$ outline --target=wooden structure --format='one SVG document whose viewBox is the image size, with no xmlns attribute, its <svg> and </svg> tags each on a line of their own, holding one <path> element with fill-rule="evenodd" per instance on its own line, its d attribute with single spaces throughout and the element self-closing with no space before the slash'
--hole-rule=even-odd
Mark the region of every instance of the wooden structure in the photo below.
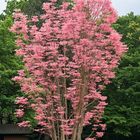
<svg viewBox="0 0 140 140">
<path fill-rule="evenodd" d="M 1 125 L 0 123 L 0 140 L 29 140 L 29 137 L 28 137 L 31 133 L 32 135 L 32 133 L 29 128 L 23 128 L 16 126 L 18 125 L 9 124 Z"/>
</svg>

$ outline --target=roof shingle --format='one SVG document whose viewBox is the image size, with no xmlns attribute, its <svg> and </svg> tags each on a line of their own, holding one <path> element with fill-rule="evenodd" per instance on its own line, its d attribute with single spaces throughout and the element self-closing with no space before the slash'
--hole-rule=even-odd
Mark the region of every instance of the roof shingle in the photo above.
<svg viewBox="0 0 140 140">
<path fill-rule="evenodd" d="M 1 125 L 0 123 L 0 134 L 7 134 L 5 135 L 13 134 L 17 135 L 16 134 L 18 135 L 19 134 L 25 135 L 26 134 L 31 134 L 32 133 L 30 129 L 29 128 L 25 128 L 17 126 L 18 125 L 9 124 Z"/>
</svg>

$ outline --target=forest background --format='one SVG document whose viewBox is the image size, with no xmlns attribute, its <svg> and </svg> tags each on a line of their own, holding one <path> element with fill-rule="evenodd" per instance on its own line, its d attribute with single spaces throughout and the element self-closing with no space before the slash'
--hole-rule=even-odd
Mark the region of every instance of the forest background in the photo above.
<svg viewBox="0 0 140 140">
<path fill-rule="evenodd" d="M 140 16 L 136 15 L 132 12 L 124 16 L 120 16 L 117 22 L 113 26 L 123 37 L 122 41 L 129 47 L 128 51 L 123 58 L 119 66 L 116 70 L 116 77 L 109 86 L 108 85 L 104 92 L 104 95 L 108 96 L 108 105 L 105 112 L 104 116 L 104 120 L 107 125 L 107 130 L 102 140 L 110 140 L 108 139 L 117 140 L 137 140 L 140 136 Z M 17 0 L 8 1 L 6 9 L 0 16 L 0 124 L 11 123 L 16 123 L 18 120 L 14 116 L 15 109 L 16 107 L 15 102 L 15 98 L 21 94 L 22 96 L 19 85 L 12 81 L 11 78 L 17 75 L 17 70 L 21 69 L 23 65 L 19 58 L 15 54 L 15 50 L 17 47 L 15 44 L 15 35 L 9 31 L 9 29 L 13 23 L 12 14 L 15 8 L 19 8 L 26 14 L 30 17 L 34 15 L 40 15 L 42 12 L 41 7 L 43 2 L 46 2 L 46 0 L 21 0 L 20 2 Z M 85 135 L 88 134 L 88 127 L 85 132 Z M 58 5 L 62 2 L 60 1 L 62 0 L 58 1 Z M 30 118 L 30 113 L 26 117 Z"/>
</svg>

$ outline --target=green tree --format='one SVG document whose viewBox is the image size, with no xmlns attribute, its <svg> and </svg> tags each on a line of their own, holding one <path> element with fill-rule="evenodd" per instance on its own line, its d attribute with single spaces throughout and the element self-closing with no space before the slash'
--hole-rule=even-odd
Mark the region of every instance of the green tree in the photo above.
<svg viewBox="0 0 140 140">
<path fill-rule="evenodd" d="M 7 15 L 8 16 L 1 16 L 0 23 L 0 122 L 3 123 L 10 123 L 14 121 L 13 113 L 14 111 L 14 102 L 15 98 L 19 92 L 19 87 L 12 81 L 12 77 L 16 75 L 17 74 L 17 70 L 21 68 L 21 63 L 18 57 L 15 56 L 15 52 L 14 50 L 16 49 L 15 42 L 14 44 L 15 37 L 13 33 L 9 32 L 9 29 L 13 22 L 12 19 L 12 17 Z"/>
<path fill-rule="evenodd" d="M 119 67 L 116 71 L 116 77 L 112 82 L 107 88 L 104 94 L 108 96 L 109 104 L 106 110 L 105 115 L 105 119 L 108 125 L 108 129 L 107 133 L 109 137 L 114 136 L 110 139 L 115 140 L 121 140 L 121 138 L 131 139 L 138 139 L 138 136 L 140 136 L 140 16 L 136 16 L 132 13 L 128 14 L 119 18 L 116 24 L 114 24 L 114 28 L 120 33 L 121 33 L 123 37 L 122 41 L 127 45 L 129 49 L 127 53 L 122 60 Z"/>
<path fill-rule="evenodd" d="M 15 0 L 9 0 L 7 3 L 7 7 L 5 11 L 6 14 L 12 14 L 15 8 L 16 9 L 21 9 L 22 12 L 26 14 L 30 17 L 36 15 L 41 15 L 43 12 L 42 8 L 42 4 L 45 2 L 47 2 L 50 0 L 19 0 L 21 1 Z M 57 0 L 57 2 L 56 6 L 59 6 L 61 4 L 63 0 Z M 70 0 L 65 0 L 68 1 L 72 1 Z"/>
<path fill-rule="evenodd" d="M 8 15 L 12 15 L 15 9 L 23 9 L 24 5 L 25 6 L 27 2 L 27 0 L 19 0 L 21 1 L 15 0 L 8 0 L 7 3 L 6 10 L 4 10 L 5 14 Z"/>
</svg>

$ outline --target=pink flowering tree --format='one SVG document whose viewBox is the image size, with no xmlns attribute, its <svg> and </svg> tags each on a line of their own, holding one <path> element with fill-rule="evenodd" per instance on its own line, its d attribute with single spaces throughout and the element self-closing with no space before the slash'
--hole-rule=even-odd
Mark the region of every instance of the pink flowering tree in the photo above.
<svg viewBox="0 0 140 140">
<path fill-rule="evenodd" d="M 13 79 L 20 84 L 21 90 L 25 93 L 25 97 L 17 97 L 16 103 L 19 107 L 16 112 L 17 117 L 22 118 L 24 115 L 27 108 L 34 110 L 34 117 L 39 127 L 35 130 L 49 135 L 54 140 L 81 140 L 81 135 L 85 126 L 92 125 L 92 133 L 85 140 L 95 140 L 103 136 L 106 126 L 102 121 L 102 116 L 107 103 L 106 101 L 107 97 L 100 94 L 107 84 L 109 84 L 111 79 L 115 77 L 114 68 L 116 68 L 122 55 L 126 51 L 126 47 L 120 42 L 121 36 L 116 31 L 112 29 L 111 24 L 115 22 L 117 18 L 116 13 L 112 7 L 110 0 L 74 0 L 74 3 L 63 2 L 61 6 L 55 7 L 56 0 L 43 4 L 44 14 L 39 17 L 35 16 L 30 19 L 19 11 L 14 12 L 14 16 L 15 22 L 10 31 L 17 33 L 17 37 L 16 44 L 21 47 L 16 52 L 16 54 L 22 57 L 25 65 L 24 70 L 19 70 L 18 76 Z M 18 124 L 21 126 L 31 126 L 30 121 L 25 120 Z"/>
</svg>

